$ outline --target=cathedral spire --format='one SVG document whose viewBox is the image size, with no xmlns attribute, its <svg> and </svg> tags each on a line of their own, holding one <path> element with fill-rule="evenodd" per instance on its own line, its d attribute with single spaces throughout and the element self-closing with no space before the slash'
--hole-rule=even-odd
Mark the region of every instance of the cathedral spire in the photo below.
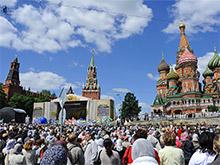
<svg viewBox="0 0 220 165">
<path fill-rule="evenodd" d="M 184 23 L 180 23 L 179 28 L 180 29 L 180 33 L 181 37 L 180 36 L 179 50 L 181 50 L 182 48 L 186 48 L 184 47 L 190 48 L 189 43 L 186 37 L 185 32 L 185 24 Z"/>
</svg>

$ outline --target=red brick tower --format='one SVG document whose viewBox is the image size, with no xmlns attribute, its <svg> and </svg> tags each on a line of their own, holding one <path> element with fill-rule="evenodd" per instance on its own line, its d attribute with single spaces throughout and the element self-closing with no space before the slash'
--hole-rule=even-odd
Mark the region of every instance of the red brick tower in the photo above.
<svg viewBox="0 0 220 165">
<path fill-rule="evenodd" d="M 96 67 L 94 63 L 94 51 L 91 58 L 90 64 L 88 68 L 88 74 L 86 82 L 86 84 L 83 88 L 82 92 L 82 96 L 90 98 L 94 100 L 99 100 L 100 98 L 101 89 L 100 89 L 97 79 Z"/>
<path fill-rule="evenodd" d="M 18 58 L 17 57 L 11 62 L 11 66 L 9 72 L 5 81 L 5 84 L 3 85 L 3 89 L 6 94 L 7 99 L 10 99 L 13 95 L 15 93 L 22 93 L 22 87 L 20 86 L 19 73 L 19 67 L 20 65 L 18 61 Z"/>
</svg>

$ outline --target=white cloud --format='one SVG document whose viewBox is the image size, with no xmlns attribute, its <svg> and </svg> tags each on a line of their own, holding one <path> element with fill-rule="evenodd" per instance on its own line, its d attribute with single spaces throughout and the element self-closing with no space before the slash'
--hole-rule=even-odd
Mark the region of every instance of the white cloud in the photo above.
<svg viewBox="0 0 220 165">
<path fill-rule="evenodd" d="M 44 89 L 49 90 L 55 90 L 64 87 L 67 89 L 68 89 L 71 85 L 73 89 L 75 89 L 79 88 L 79 85 L 77 83 L 75 84 L 67 82 L 67 80 L 63 77 L 58 75 L 58 74 L 51 72 L 44 71 L 40 72 L 36 72 L 31 71 L 24 73 L 20 73 L 20 75 L 21 85 L 26 88 L 31 88 L 31 90 L 36 91 L 40 91 Z"/>
<path fill-rule="evenodd" d="M 18 50 L 32 50 L 40 53 L 45 52 L 55 52 L 61 50 L 65 50 L 72 47 L 85 46 L 91 47 L 96 46 L 98 51 L 105 52 L 110 52 L 112 44 L 119 39 L 126 38 L 136 34 L 142 33 L 145 27 L 147 27 L 153 16 L 152 11 L 142 0 L 126 1 L 113 1 L 85 0 L 83 1 L 79 0 L 45 0 L 40 3 L 38 8 L 30 4 L 24 4 L 11 12 L 10 23 L 6 18 L 0 17 L 1 25 L 3 20 L 3 25 L 0 26 L 5 26 L 0 32 L 0 41 L 8 41 L 6 42 L 0 42 L 0 46 L 14 48 Z M 10 0 L 16 3 L 16 0 Z"/>
<path fill-rule="evenodd" d="M 114 100 L 116 99 L 112 96 L 108 95 L 101 95 L 101 99 L 110 99 Z"/>
<path fill-rule="evenodd" d="M 175 4 L 172 6 L 171 10 L 171 14 L 174 19 L 163 31 L 167 33 L 174 33 L 178 32 L 178 28 L 179 23 L 183 21 L 186 25 L 187 27 L 186 29 L 187 33 L 207 32 L 216 31 L 219 29 L 220 21 L 220 4 L 218 0 L 199 0 L 195 1 L 189 0 L 177 0 Z"/>
<path fill-rule="evenodd" d="M 14 7 L 16 5 L 17 1 L 18 0 L 0 0 L 0 4 L 1 6 Z"/>
<path fill-rule="evenodd" d="M 151 110 L 151 106 L 148 104 L 144 102 L 139 102 L 139 106 L 143 107 L 142 108 L 142 112 L 145 111 L 146 112 L 150 112 Z"/>
<path fill-rule="evenodd" d="M 151 73 L 147 73 L 147 77 L 152 80 L 158 80 L 158 76 L 156 76 Z"/>
<path fill-rule="evenodd" d="M 126 93 L 131 92 L 129 89 L 125 88 L 113 88 L 112 91 L 120 93 Z"/>
</svg>

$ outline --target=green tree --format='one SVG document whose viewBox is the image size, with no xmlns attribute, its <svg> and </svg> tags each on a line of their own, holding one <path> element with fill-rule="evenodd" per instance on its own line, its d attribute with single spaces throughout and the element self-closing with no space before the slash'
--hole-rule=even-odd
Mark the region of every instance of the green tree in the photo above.
<svg viewBox="0 0 220 165">
<path fill-rule="evenodd" d="M 121 119 L 125 120 L 130 119 L 128 120 L 133 120 L 133 119 L 138 117 L 138 113 L 139 114 L 141 110 L 141 106 L 138 105 L 138 100 L 136 100 L 136 98 L 133 93 L 128 92 L 125 96 L 124 101 L 123 101 L 121 109 L 119 110 L 121 115 Z"/>
<path fill-rule="evenodd" d="M 27 115 L 31 117 L 33 112 L 33 105 L 35 100 L 33 96 L 25 95 L 23 95 L 15 93 L 10 99 L 8 104 L 10 104 L 8 105 L 14 108 L 18 108 L 23 109 L 26 111 Z"/>
<path fill-rule="evenodd" d="M 2 84 L 0 84 L 0 108 L 2 108 L 6 106 L 7 104 L 6 95 L 3 90 L 2 88 Z"/>
<path fill-rule="evenodd" d="M 49 102 L 51 99 L 52 98 L 56 97 L 55 96 L 55 94 L 50 94 L 52 93 L 48 90 L 42 90 L 39 94 L 39 96 L 37 97 L 35 97 L 35 102 Z"/>
<path fill-rule="evenodd" d="M 218 112 L 218 110 L 219 110 L 217 106 L 213 105 L 209 105 L 208 108 L 208 112 Z"/>
</svg>

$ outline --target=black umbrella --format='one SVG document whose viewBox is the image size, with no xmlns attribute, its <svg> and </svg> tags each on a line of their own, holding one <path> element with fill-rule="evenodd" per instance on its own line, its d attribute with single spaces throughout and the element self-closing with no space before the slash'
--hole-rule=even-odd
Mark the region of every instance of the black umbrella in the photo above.
<svg viewBox="0 0 220 165">
<path fill-rule="evenodd" d="M 16 122 L 24 122 L 25 115 L 26 115 L 25 111 L 18 111 L 18 110 L 11 107 L 5 107 L 1 109 L 0 110 L 0 120 L 3 120 L 4 123 L 6 123 L 10 122 L 14 120 Z"/>
</svg>

